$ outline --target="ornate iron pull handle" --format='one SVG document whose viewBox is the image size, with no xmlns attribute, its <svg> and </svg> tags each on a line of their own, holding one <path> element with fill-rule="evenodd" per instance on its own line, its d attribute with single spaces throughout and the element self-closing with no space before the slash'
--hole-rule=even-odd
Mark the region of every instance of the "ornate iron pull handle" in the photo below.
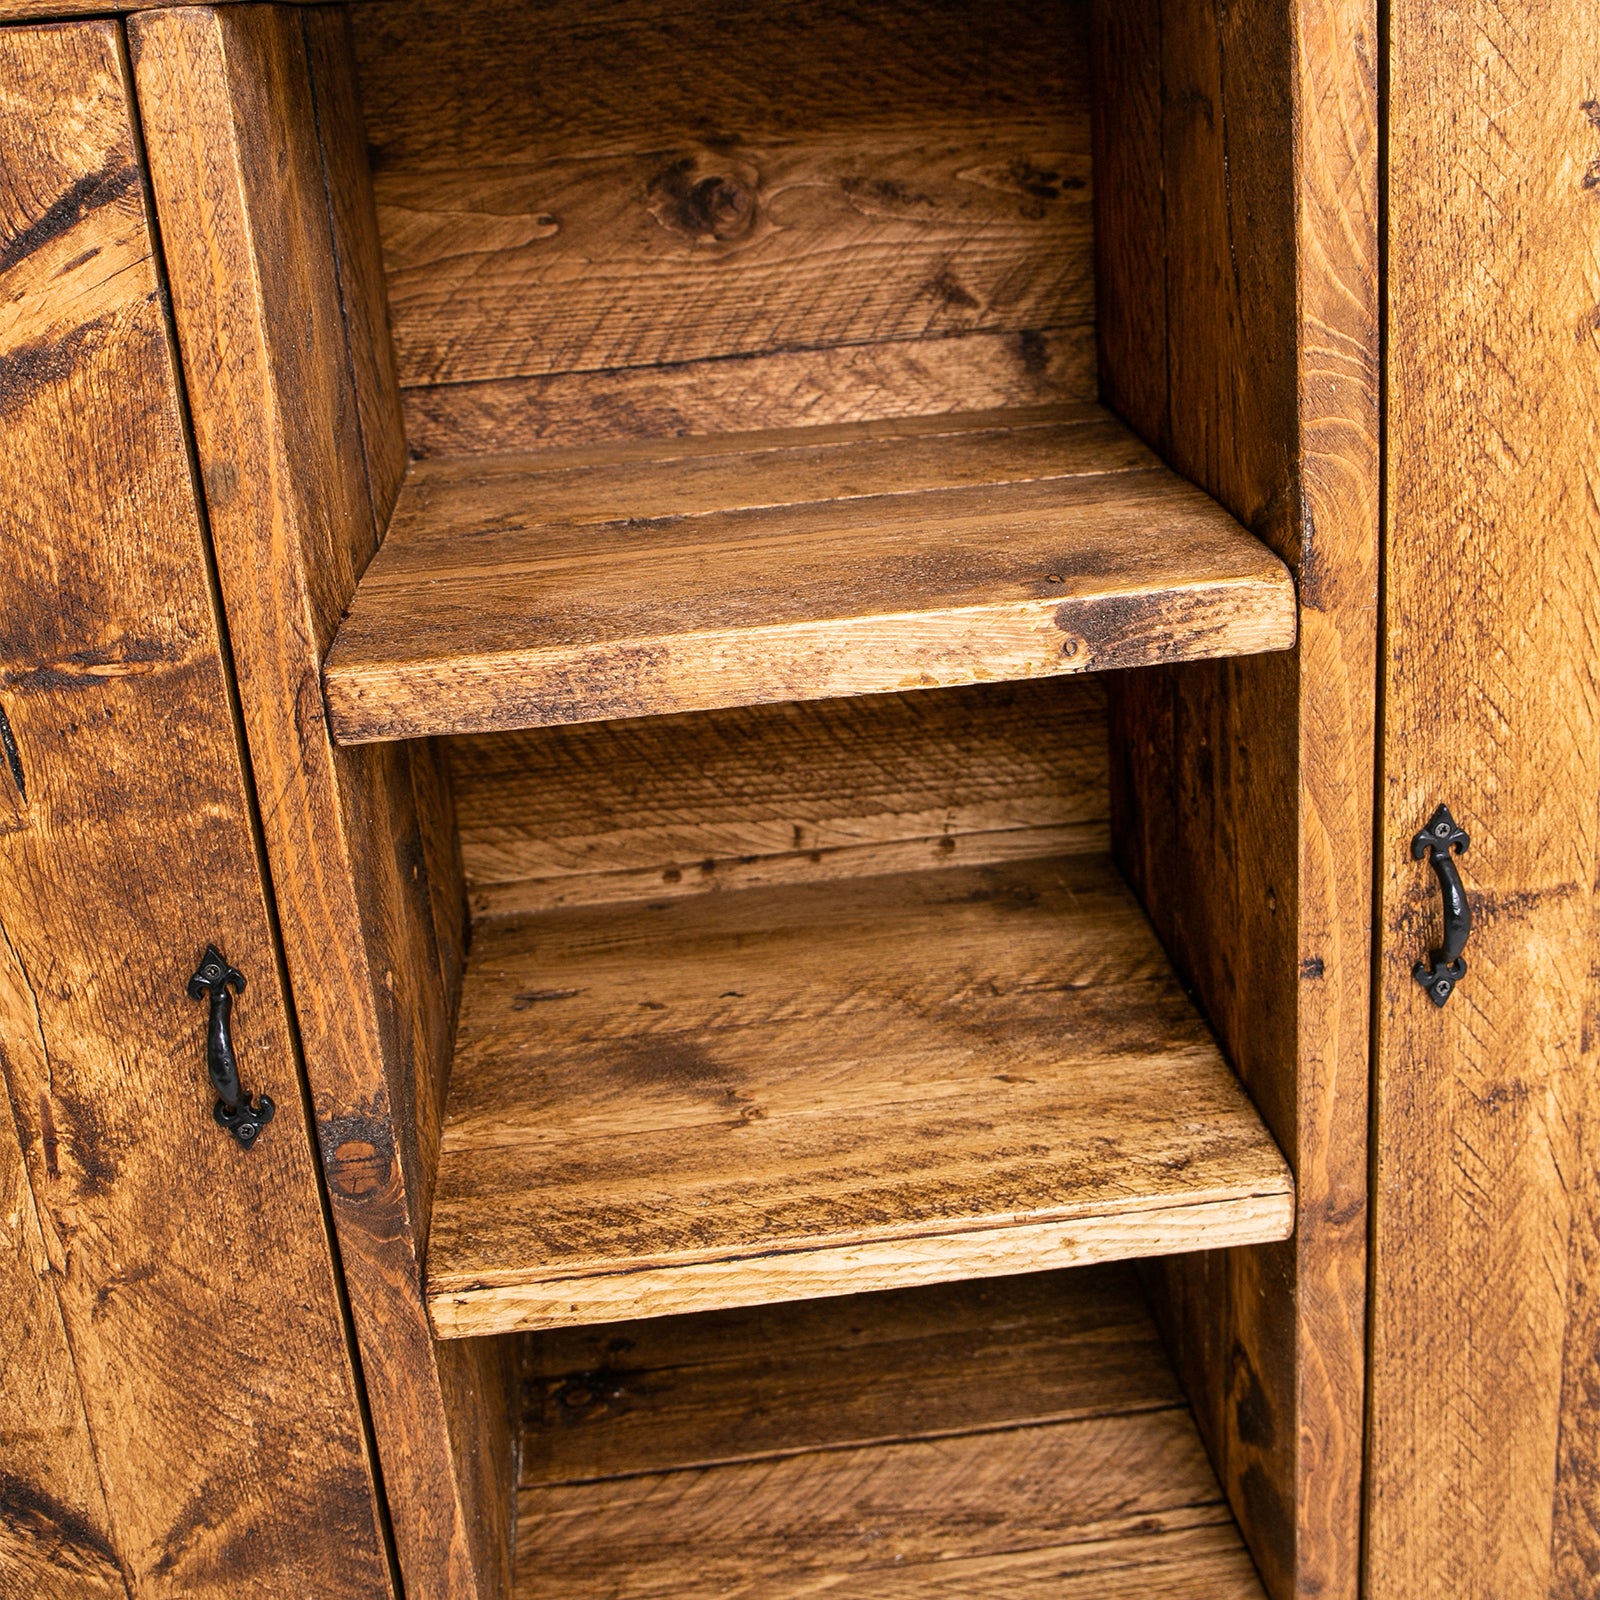
<svg viewBox="0 0 1600 1600">
<path fill-rule="evenodd" d="M 1462 954 L 1471 931 L 1471 912 L 1454 856 L 1469 849 L 1470 835 L 1456 824 L 1447 807 L 1441 804 L 1423 829 L 1412 839 L 1411 852 L 1414 860 L 1429 858 L 1439 883 L 1443 902 L 1444 940 L 1440 947 L 1431 951 L 1429 960 L 1417 962 L 1413 970 L 1414 979 L 1425 989 L 1436 1007 L 1443 1007 L 1468 970 Z"/>
<path fill-rule="evenodd" d="M 276 1111 L 270 1096 L 262 1095 L 255 1105 L 241 1085 L 231 1035 L 232 993 L 242 993 L 247 983 L 242 973 L 232 967 L 214 946 L 208 945 L 198 968 L 188 982 L 187 993 L 193 1001 L 210 1000 L 207 1034 L 207 1063 L 209 1079 L 219 1098 L 214 1107 L 214 1119 L 244 1147 L 249 1148 Z"/>
</svg>

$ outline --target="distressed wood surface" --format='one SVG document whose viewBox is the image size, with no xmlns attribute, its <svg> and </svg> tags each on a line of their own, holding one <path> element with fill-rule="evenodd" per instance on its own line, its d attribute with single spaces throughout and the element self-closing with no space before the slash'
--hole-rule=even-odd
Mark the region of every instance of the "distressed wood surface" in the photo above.
<svg viewBox="0 0 1600 1600">
<path fill-rule="evenodd" d="M 1093 1269 L 534 1337 L 525 1342 L 528 1377 L 519 1495 L 518 1593 L 644 1596 L 733 1591 L 776 1595 L 1001 1594 L 1259 1600 L 1260 1592 L 1132 1276 L 1124 1269 Z"/>
<path fill-rule="evenodd" d="M 0 1301 L 7 1309 L 6 1335 L 0 1363 L 0 1592 L 57 1600 L 130 1595 L 116 1547 L 73 1357 L 9 1097 L 0 1100 Z M 5 1025 L 16 1013 L 10 961 L 0 979 L 0 1054 L 9 1060 L 11 1028 Z"/>
<path fill-rule="evenodd" d="M 1600 788 L 1600 515 L 1595 501 L 1600 343 L 1600 50 L 1581 10 L 1545 2 L 1506 16 L 1486 4 L 1442 9 L 1406 2 L 1392 11 L 1389 234 L 1387 664 L 1379 875 L 1383 942 L 1378 1042 L 1367 1592 L 1376 1599 L 1579 1600 L 1600 1585 L 1596 1279 L 1596 885 Z M 1441 1012 L 1411 978 L 1411 967 L 1439 937 L 1439 890 L 1429 869 L 1410 860 L 1409 840 L 1443 801 L 1472 836 L 1462 867 L 1474 920 L 1464 981 Z"/>
<path fill-rule="evenodd" d="M 443 407 L 455 432 L 491 423 L 456 386 L 492 384 L 493 425 L 526 433 L 582 417 L 591 437 L 636 432 L 634 409 L 689 409 L 697 432 L 716 425 L 707 411 L 734 412 L 738 427 L 982 406 L 984 385 L 1038 386 L 1046 338 L 1078 343 L 1093 325 L 1083 5 L 905 8 L 870 0 L 687 7 L 672 0 L 624 6 L 477 0 L 445 10 L 408 0 L 363 14 L 357 39 L 400 364 L 413 418 Z M 1038 398 L 1091 398 L 1092 367 L 1082 368 Z M 959 347 L 921 364 L 905 343 L 931 336 Z M 547 384 L 552 375 L 583 373 L 596 381 Z"/>
<path fill-rule="evenodd" d="M 317 666 L 376 542 L 402 468 L 393 394 L 370 393 L 386 381 L 383 316 L 370 260 L 370 205 L 344 50 L 337 17 L 276 7 L 141 13 L 128 26 L 194 425 L 271 869 L 333 1208 L 404 1580 L 414 1593 L 469 1597 L 503 1594 L 509 1585 L 510 1434 L 502 1350 L 491 1342 L 436 1350 L 422 1308 L 419 1252 L 427 1221 L 466 916 L 446 791 L 427 746 L 341 754 L 332 747 L 322 715 Z"/>
<path fill-rule="evenodd" d="M 1104 857 L 1067 857 L 997 868 L 911 874 L 479 924 L 469 965 L 428 1254 L 429 1309 L 445 1336 L 810 1296 L 1202 1246 L 1214 1228 L 1230 1242 L 1282 1236 L 1292 1199 L 1281 1158 L 1175 983 L 1139 912 Z"/>
<path fill-rule="evenodd" d="M 391 1592 L 372 1473 L 322 1204 L 311 1130 L 252 833 L 251 802 L 213 601 L 115 23 L 0 29 L 0 412 L 12 462 L 0 491 L 0 745 L 0 1063 L 9 1104 L 0 1113 L 1 1263 L 25 1279 L 7 1297 L 0 1413 L 0 1590 L 9 1595 L 372 1596 Z M 216 1127 L 205 1067 L 205 1014 L 184 987 L 208 940 L 248 976 L 232 1018 L 245 1086 L 274 1098 L 277 1114 L 248 1153 Z"/>
<path fill-rule="evenodd" d="M 1282 1247 L 1184 1259 L 1163 1269 L 1159 1303 L 1202 1429 L 1271 1595 L 1354 1599 L 1359 1579 L 1363 1411 L 1372 797 L 1378 501 L 1377 332 L 1377 18 L 1367 0 L 1303 0 L 1291 7 L 1143 0 L 1094 7 L 1101 381 L 1108 404 L 1288 562 L 1298 582 L 1300 633 L 1295 653 L 1122 675 L 1111 687 L 1115 851 L 1297 1174 L 1295 1238 Z"/>
<path fill-rule="evenodd" d="M 572 905 L 667 897 L 1108 848 L 1107 735 L 1100 681 L 1091 677 L 786 705 L 460 738 L 450 743 L 450 762 L 466 878 L 474 917 L 514 915 Z"/>
<path fill-rule="evenodd" d="M 928 419 L 515 457 L 420 463 L 408 476 L 382 549 L 369 566 L 325 664 L 324 685 L 336 738 L 353 742 L 970 683 L 1288 647 L 1293 638 L 1293 590 L 1283 563 L 1095 406 L 1054 413 Z"/>
<path fill-rule="evenodd" d="M 402 398 L 409 450 L 419 457 L 510 452 L 568 445 L 828 425 L 942 413 L 1094 401 L 1096 397 L 1094 328 L 1080 325 L 1003 334 L 980 333 L 710 359 L 667 365 L 419 387 L 405 390 Z"/>
<path fill-rule="evenodd" d="M 24 21 L 47 21 L 88 16 L 120 15 L 141 10 L 162 8 L 171 5 L 202 4 L 206 0 L 0 0 L 0 24 Z M 326 0 L 283 0 L 283 3 L 309 6 L 326 4 Z M 230 4 L 234 0 L 212 0 L 212 3 Z M 350 0 L 350 3 L 361 4 L 366 0 Z"/>
</svg>

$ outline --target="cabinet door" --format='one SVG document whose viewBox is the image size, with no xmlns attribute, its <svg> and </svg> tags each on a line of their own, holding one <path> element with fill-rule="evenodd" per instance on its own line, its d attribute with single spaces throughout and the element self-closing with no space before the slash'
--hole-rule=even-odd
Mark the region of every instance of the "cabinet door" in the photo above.
<svg viewBox="0 0 1600 1600">
<path fill-rule="evenodd" d="M 1600 852 L 1600 52 L 1592 7 L 1556 0 L 1508 7 L 1401 0 L 1390 25 L 1387 683 L 1379 847 L 1382 951 L 1377 1049 L 1367 1571 L 1371 1600 L 1527 1600 L 1595 1595 L 1600 1567 L 1600 1296 L 1595 891 Z M 1473 923 L 1460 982 L 1436 1005 L 1412 972 L 1442 942 L 1441 888 L 1410 842 L 1442 803 L 1471 838 L 1458 862 Z"/>
<path fill-rule="evenodd" d="M 0 1593 L 364 1597 L 391 1592 L 378 1503 L 267 897 L 203 526 L 190 473 L 174 359 L 137 148 L 119 23 L 0 28 L 0 421 L 8 456 L 0 487 L 0 1053 L 9 1104 L 0 1109 Z M 205 1062 L 206 1008 L 184 992 L 209 941 L 248 979 L 232 1013 L 244 1085 L 275 1100 L 276 1116 L 247 1149 L 216 1124 Z"/>
</svg>

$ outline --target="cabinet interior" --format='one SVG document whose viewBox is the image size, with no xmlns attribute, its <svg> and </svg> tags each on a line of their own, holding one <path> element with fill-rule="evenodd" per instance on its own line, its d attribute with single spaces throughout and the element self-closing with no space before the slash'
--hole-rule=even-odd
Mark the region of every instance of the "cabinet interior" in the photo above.
<svg viewBox="0 0 1600 1600">
<path fill-rule="evenodd" d="M 1145 912 L 1158 762 L 1139 675 L 1292 647 L 1295 587 L 1280 557 L 1132 431 L 1143 267 L 1096 235 L 1106 211 L 1150 200 L 1103 95 L 1138 70 L 1084 3 L 683 5 L 390 0 L 352 10 L 350 71 L 370 168 L 350 175 L 349 205 L 374 207 L 373 250 L 339 269 L 372 278 L 389 325 L 362 424 L 403 434 L 404 469 L 374 491 L 391 514 L 322 662 L 329 726 L 345 747 L 410 741 L 430 902 L 460 933 L 440 942 L 457 1013 L 455 1045 L 413 1118 L 427 1198 L 424 1292 L 440 1340 L 507 1338 L 524 1373 L 515 1565 L 518 1593 L 673 1593 L 667 1563 L 743 1561 L 724 1540 L 727 1507 L 773 1497 L 753 1537 L 763 1594 L 806 1572 L 867 1592 L 968 1578 L 1004 1588 L 1067 1580 L 1059 1548 L 1108 1539 L 1085 1595 L 1159 1566 L 1167 1595 L 1257 1592 L 1134 1278 L 1120 1262 L 1284 1240 L 1295 1224 L 1291 1171 Z M 979 1521 L 1019 1494 L 1022 1433 L 1038 1474 L 1017 1530 L 970 1549 L 936 1523 L 954 1474 Z M 880 1560 L 810 1504 L 887 1472 Z M 993 1385 L 991 1341 L 1045 1356 L 1073 1398 Z M 1183 1373 L 1228 1387 L 1226 1348 L 1190 1339 Z M 841 1351 L 883 1407 L 852 1408 L 835 1391 Z M 1205 1325 L 1207 1306 L 1155 1295 L 1163 1316 Z M 1091 1463 L 1116 1458 L 1140 1481 L 1123 1496 Z M 697 1510 L 675 1497 L 710 1462 Z M 727 1408 L 763 1418 L 741 1443 Z"/>
</svg>

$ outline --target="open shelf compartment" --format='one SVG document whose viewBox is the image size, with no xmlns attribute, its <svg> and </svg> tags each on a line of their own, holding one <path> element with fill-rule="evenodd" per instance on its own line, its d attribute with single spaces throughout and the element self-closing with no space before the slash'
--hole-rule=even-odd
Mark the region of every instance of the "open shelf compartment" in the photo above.
<svg viewBox="0 0 1600 1600">
<path fill-rule="evenodd" d="M 1107 858 L 1089 854 L 551 912 L 479 923 L 467 972 L 426 1263 L 429 1312 L 440 1336 L 457 1337 L 820 1296 L 1280 1239 L 1292 1230 L 1292 1179 L 1273 1141 L 1173 975 L 1141 912 Z"/>
<path fill-rule="evenodd" d="M 1261 1589 L 1130 1268 L 1110 1266 L 827 1301 L 532 1336 L 526 1342 L 515 1595 L 586 1599 L 719 1593 L 802 1596 L 1042 1595 L 1069 1600 L 1263 1600 Z"/>
<path fill-rule="evenodd" d="M 409 471 L 384 542 L 364 575 L 324 666 L 332 732 L 344 743 L 533 726 L 1059 674 L 1288 648 L 1295 639 L 1294 585 L 1284 564 L 1218 505 L 1171 470 L 1102 407 L 1076 405 L 418 462 Z"/>
</svg>

